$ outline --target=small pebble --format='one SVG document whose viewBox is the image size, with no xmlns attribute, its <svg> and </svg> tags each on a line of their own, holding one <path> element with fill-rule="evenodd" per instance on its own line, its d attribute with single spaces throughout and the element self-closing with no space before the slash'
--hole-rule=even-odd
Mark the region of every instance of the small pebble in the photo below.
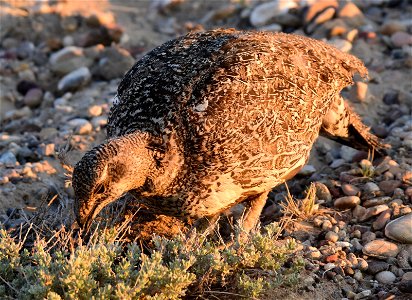
<svg viewBox="0 0 412 300">
<path fill-rule="evenodd" d="M 332 231 L 328 231 L 325 236 L 325 239 L 329 241 L 334 243 L 334 242 L 338 241 L 339 237 L 338 234 Z"/>
<path fill-rule="evenodd" d="M 361 258 L 358 258 L 358 266 L 357 266 L 360 271 L 364 271 L 368 270 L 368 263 L 365 259 Z"/>
<path fill-rule="evenodd" d="M 332 196 L 327 186 L 324 184 L 320 182 L 314 182 L 314 184 L 316 191 L 316 195 L 317 199 L 322 200 L 326 200 L 324 201 L 329 202 L 332 200 Z"/>
<path fill-rule="evenodd" d="M 308 248 L 310 249 L 309 256 L 310 258 L 315 260 L 319 260 L 322 256 L 321 252 L 317 249 L 317 248 L 313 247 Z"/>
<path fill-rule="evenodd" d="M 387 224 L 385 228 L 385 234 L 388 238 L 407 244 L 412 244 L 412 213 L 409 213 L 409 214 L 394 220 Z"/>
<path fill-rule="evenodd" d="M 7 167 L 13 167 L 17 164 L 17 160 L 15 155 L 10 151 L 7 151 L 0 155 L 0 164 L 2 164 Z"/>
<path fill-rule="evenodd" d="M 358 219 L 361 221 L 365 221 L 369 219 L 374 216 L 375 216 L 388 209 L 389 209 L 388 205 L 384 204 L 383 205 L 379 205 L 371 207 L 366 209 L 365 213 Z"/>
<path fill-rule="evenodd" d="M 391 214 L 391 210 L 389 209 L 386 210 L 380 213 L 379 217 L 372 223 L 372 226 L 374 230 L 380 230 L 384 228 L 386 224 L 390 221 Z"/>
<path fill-rule="evenodd" d="M 340 167 L 344 165 L 347 162 L 344 159 L 340 158 L 338 159 L 334 159 L 330 165 L 331 168 L 335 169 Z"/>
<path fill-rule="evenodd" d="M 41 104 L 43 97 L 43 92 L 41 89 L 37 88 L 33 88 L 28 91 L 24 97 L 23 102 L 24 100 L 24 104 L 31 108 L 35 108 L 39 106 Z"/>
<path fill-rule="evenodd" d="M 88 68 L 86 67 L 82 67 L 72 72 L 71 72 L 63 77 L 58 83 L 58 90 L 64 92 L 64 91 L 73 90 L 77 89 L 85 85 L 89 82 L 91 78 L 91 74 Z"/>
<path fill-rule="evenodd" d="M 381 272 L 380 272 L 375 275 L 375 279 L 381 283 L 385 284 L 389 284 L 394 282 L 396 279 L 396 275 L 389 271 L 383 271 Z"/>
<path fill-rule="evenodd" d="M 327 230 L 331 230 L 333 226 L 331 222 L 332 221 L 326 220 L 322 223 L 322 229 L 326 231 Z"/>
<path fill-rule="evenodd" d="M 286 13 L 292 8 L 296 7 L 298 5 L 292 1 L 287 1 L 277 0 L 258 5 L 254 8 L 250 16 L 250 23 L 255 27 L 260 27 L 268 24 L 275 17 Z"/>
<path fill-rule="evenodd" d="M 325 271 L 331 270 L 336 267 L 334 263 L 328 263 L 324 265 L 323 268 Z"/>
<path fill-rule="evenodd" d="M 376 239 L 376 234 L 374 232 L 369 231 L 365 232 L 362 236 L 362 242 L 365 244 L 370 242 Z"/>
<path fill-rule="evenodd" d="M 356 270 L 353 276 L 353 278 L 357 280 L 357 281 L 361 281 L 363 280 L 363 276 L 362 272 L 361 272 L 357 270 L 357 272 Z"/>
<path fill-rule="evenodd" d="M 344 183 L 341 187 L 343 192 L 346 196 L 355 196 L 359 194 L 360 190 L 355 186 L 351 184 Z"/>
<path fill-rule="evenodd" d="M 374 275 L 380 272 L 388 270 L 389 266 L 390 265 L 386 262 L 377 260 L 370 260 L 368 264 L 368 273 Z"/>
<path fill-rule="evenodd" d="M 405 32 L 400 31 L 395 33 L 391 36 L 391 41 L 395 47 L 396 47 L 400 48 L 404 46 L 411 45 L 412 43 L 412 35 Z"/>
<path fill-rule="evenodd" d="M 68 124 L 71 128 L 73 128 L 75 133 L 77 134 L 84 135 L 91 133 L 93 129 L 92 124 L 88 121 L 84 119 L 78 118 L 77 118 L 69 121 Z"/>
<path fill-rule="evenodd" d="M 380 181 L 379 186 L 380 190 L 387 194 L 392 194 L 397 187 L 401 186 L 402 182 L 398 180 L 386 180 L 381 182 Z"/>
<path fill-rule="evenodd" d="M 363 189 L 365 192 L 366 193 L 376 192 L 380 191 L 380 189 L 378 185 L 372 182 L 367 182 L 363 187 Z"/>
<path fill-rule="evenodd" d="M 400 291 L 404 293 L 407 293 L 412 294 L 412 280 L 401 280 L 403 281 L 399 282 L 398 286 L 397 286 Z"/>
<path fill-rule="evenodd" d="M 353 253 L 348 253 L 347 258 L 347 259 L 351 264 L 353 266 L 357 266 L 358 264 L 358 260 L 355 254 Z"/>
<path fill-rule="evenodd" d="M 89 107 L 88 112 L 91 117 L 97 117 L 101 115 L 103 111 L 102 106 L 98 105 L 94 105 Z"/>
<path fill-rule="evenodd" d="M 335 200 L 334 204 L 334 208 L 335 207 L 339 209 L 348 209 L 353 208 L 360 204 L 360 198 L 357 196 L 344 196 L 346 197 L 341 197 Z"/>
<path fill-rule="evenodd" d="M 348 242 L 344 241 L 338 241 L 335 243 L 336 247 L 347 248 L 351 248 L 352 246 L 352 244 Z"/>
<path fill-rule="evenodd" d="M 401 279 L 403 281 L 412 280 L 412 271 L 408 272 L 404 273 L 404 274 Z"/>
<path fill-rule="evenodd" d="M 370 290 L 365 290 L 357 294 L 356 295 L 354 298 L 354 300 L 358 300 L 363 299 L 369 297 L 372 293 L 372 291 Z"/>
<path fill-rule="evenodd" d="M 397 245 L 391 242 L 380 239 L 376 239 L 366 244 L 363 248 L 363 252 L 364 254 L 372 256 L 381 258 L 394 257 L 399 253 L 399 249 Z"/>
</svg>

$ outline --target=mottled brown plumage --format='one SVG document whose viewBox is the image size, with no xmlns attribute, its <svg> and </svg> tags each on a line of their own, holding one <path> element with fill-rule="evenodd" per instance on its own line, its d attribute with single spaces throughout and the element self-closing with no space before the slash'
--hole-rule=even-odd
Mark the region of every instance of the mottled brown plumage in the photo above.
<svg viewBox="0 0 412 300">
<path fill-rule="evenodd" d="M 362 149 L 384 147 L 377 138 L 371 134 L 339 95 L 341 90 L 352 83 L 354 72 L 366 76 L 367 71 L 361 61 L 322 42 L 300 36 L 277 33 L 243 32 L 232 30 L 217 30 L 199 33 L 192 33 L 159 46 L 138 61 L 124 77 L 118 88 L 118 102 L 111 110 L 108 125 L 108 141 L 89 151 L 75 167 L 73 181 L 76 197 L 76 213 L 79 223 L 87 227 L 102 207 L 129 191 L 139 201 L 157 213 L 196 219 L 215 216 L 236 204 L 245 201 L 251 203 L 251 211 L 245 222 L 246 229 L 250 229 L 255 223 L 265 202 L 267 193 L 274 187 L 291 178 L 305 165 L 314 142 L 320 133 Z"/>
</svg>

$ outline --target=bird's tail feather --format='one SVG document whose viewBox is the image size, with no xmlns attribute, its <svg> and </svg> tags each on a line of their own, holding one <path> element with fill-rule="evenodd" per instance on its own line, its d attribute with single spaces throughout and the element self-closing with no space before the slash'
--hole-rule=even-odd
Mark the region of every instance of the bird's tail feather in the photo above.
<svg viewBox="0 0 412 300">
<path fill-rule="evenodd" d="M 339 95 L 336 98 L 332 106 L 324 118 L 322 124 L 320 134 L 326 137 L 348 146 L 361 150 L 368 151 L 372 149 L 381 154 L 385 154 L 385 150 L 390 148 L 390 145 L 384 144 L 382 140 L 370 132 L 370 128 L 365 125 L 364 124 L 359 116 L 352 109 L 346 101 Z"/>
</svg>

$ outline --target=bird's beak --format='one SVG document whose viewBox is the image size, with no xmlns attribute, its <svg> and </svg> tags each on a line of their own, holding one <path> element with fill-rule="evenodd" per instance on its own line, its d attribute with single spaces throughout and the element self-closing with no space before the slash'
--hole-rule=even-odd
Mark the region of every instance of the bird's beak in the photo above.
<svg viewBox="0 0 412 300">
<path fill-rule="evenodd" d="M 90 205 L 90 202 L 84 201 L 78 209 L 78 212 L 77 217 L 78 215 L 77 221 L 80 227 L 81 229 L 82 227 L 83 232 L 87 233 L 90 229 L 92 223 L 95 218 L 101 210 L 105 207 L 107 203 L 104 201 L 94 201 L 94 203 Z"/>
</svg>

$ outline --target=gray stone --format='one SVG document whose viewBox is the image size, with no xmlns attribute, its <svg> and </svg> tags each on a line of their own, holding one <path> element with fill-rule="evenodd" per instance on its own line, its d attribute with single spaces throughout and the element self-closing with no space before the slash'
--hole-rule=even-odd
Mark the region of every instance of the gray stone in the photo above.
<svg viewBox="0 0 412 300">
<path fill-rule="evenodd" d="M 349 52 L 352 48 L 352 43 L 346 40 L 338 38 L 334 38 L 330 40 L 329 39 L 328 44 L 329 44 L 335 47 L 343 52 Z"/>
<path fill-rule="evenodd" d="M 397 180 L 386 180 L 380 182 L 379 185 L 380 190 L 381 190 L 387 194 L 392 194 L 395 189 L 399 187 L 402 183 L 401 181 Z"/>
<path fill-rule="evenodd" d="M 411 280 L 412 280 L 412 273 L 411 271 L 409 272 L 404 273 L 401 279 L 402 281 Z"/>
<path fill-rule="evenodd" d="M 312 165 L 305 165 L 299 172 L 300 175 L 307 176 L 311 175 L 316 172 L 316 168 Z"/>
<path fill-rule="evenodd" d="M 56 72 L 56 73 L 64 75 L 82 67 L 89 67 L 92 65 L 93 61 L 85 56 L 84 53 L 83 48 L 72 46 L 68 46 L 56 52 L 51 55 L 49 61 L 52 71 Z"/>
<path fill-rule="evenodd" d="M 398 255 L 397 258 L 397 264 L 400 268 L 405 269 L 410 269 L 411 267 L 410 263 L 409 265 L 409 260 L 410 256 L 408 251 L 404 250 L 401 250 Z M 412 281 L 412 278 L 411 279 Z"/>
<path fill-rule="evenodd" d="M 33 108 L 37 107 L 41 104 L 43 97 L 43 92 L 41 89 L 37 88 L 33 88 L 28 91 L 24 97 L 23 101 L 28 107 Z"/>
<path fill-rule="evenodd" d="M 58 84 L 58 90 L 62 92 L 70 90 L 75 90 L 85 85 L 89 82 L 91 78 L 91 74 L 88 68 L 86 67 L 82 67 L 68 74 L 61 79 Z"/>
<path fill-rule="evenodd" d="M 396 219 L 388 223 L 385 228 L 385 235 L 389 238 L 393 240 L 395 240 L 405 244 L 412 244 L 412 213 L 410 213 L 406 215 Z"/>
<path fill-rule="evenodd" d="M 91 132 L 93 129 L 92 124 L 88 121 L 84 119 L 78 118 L 77 118 L 69 121 L 68 124 L 72 129 L 73 127 L 74 132 L 77 134 L 83 135 L 91 133 Z"/>
<path fill-rule="evenodd" d="M 403 281 L 399 282 L 398 287 L 399 290 L 404 293 L 412 293 L 412 280 L 401 280 Z"/>
<path fill-rule="evenodd" d="M 329 202 L 332 200 L 332 196 L 328 188 L 325 184 L 322 183 L 317 181 L 318 182 L 314 182 L 314 184 L 316 191 L 316 198 L 319 200 L 323 200 L 327 202 Z"/>
<path fill-rule="evenodd" d="M 381 272 L 380 272 L 375 275 L 375 279 L 381 283 L 385 284 L 389 284 L 394 282 L 396 279 L 396 275 L 389 271 L 383 271 Z"/>
<path fill-rule="evenodd" d="M 128 71 L 135 61 L 128 51 L 122 48 L 116 46 L 112 46 L 104 49 L 101 54 L 101 57 L 94 72 L 97 75 L 107 80 L 115 79 L 116 78 L 120 78 Z"/>
<path fill-rule="evenodd" d="M 398 31 L 391 36 L 391 41 L 394 46 L 400 48 L 404 46 L 411 45 L 412 43 L 412 35 L 405 32 L 399 31 Z"/>
<path fill-rule="evenodd" d="M 294 1 L 286 0 L 288 1 L 281 0 L 273 1 L 257 5 L 253 10 L 250 15 L 249 22 L 255 27 L 260 27 L 265 25 L 270 24 L 273 18 L 280 15 L 285 14 L 289 11 L 289 9 L 297 7 L 297 5 Z"/>
<path fill-rule="evenodd" d="M 354 300 L 358 300 L 363 299 L 369 297 L 372 293 L 372 291 L 370 290 L 363 290 L 363 291 L 355 295 Z"/>
<path fill-rule="evenodd" d="M 330 165 L 331 168 L 335 169 L 344 165 L 347 162 L 342 158 L 338 158 L 340 159 L 334 159 Z"/>
<path fill-rule="evenodd" d="M 386 204 L 392 200 L 392 198 L 387 196 L 382 196 L 384 197 L 380 197 L 371 199 L 365 201 L 362 205 L 367 208 L 379 205 Z"/>
<path fill-rule="evenodd" d="M 372 260 L 368 262 L 368 272 L 369 274 L 374 275 L 380 272 L 388 270 L 389 266 L 389 265 L 387 262 L 375 260 Z"/>
<path fill-rule="evenodd" d="M 363 187 L 364 192 L 367 193 L 377 192 L 381 190 L 380 189 L 378 185 L 372 182 L 367 182 Z"/>
<path fill-rule="evenodd" d="M 272 23 L 274 24 L 267 25 L 259 28 L 259 30 L 263 31 L 278 32 L 282 31 L 282 26 L 276 23 Z"/>
<path fill-rule="evenodd" d="M 0 157 L 0 164 L 2 164 L 7 167 L 12 167 L 16 165 L 17 164 L 17 160 L 15 155 L 10 151 L 5 151 Z"/>
<path fill-rule="evenodd" d="M 368 231 L 362 234 L 362 242 L 365 244 L 370 242 L 376 239 L 376 234 L 374 232 Z"/>
<path fill-rule="evenodd" d="M 35 50 L 35 47 L 33 43 L 29 41 L 23 41 L 25 42 L 21 42 L 19 46 L 17 47 L 16 52 L 17 56 L 22 59 L 24 59 L 28 58 L 32 56 Z"/>
<path fill-rule="evenodd" d="M 348 162 L 352 162 L 353 160 L 353 158 L 359 151 L 350 147 L 346 146 L 342 146 L 340 152 L 341 157 L 346 161 Z"/>
</svg>

